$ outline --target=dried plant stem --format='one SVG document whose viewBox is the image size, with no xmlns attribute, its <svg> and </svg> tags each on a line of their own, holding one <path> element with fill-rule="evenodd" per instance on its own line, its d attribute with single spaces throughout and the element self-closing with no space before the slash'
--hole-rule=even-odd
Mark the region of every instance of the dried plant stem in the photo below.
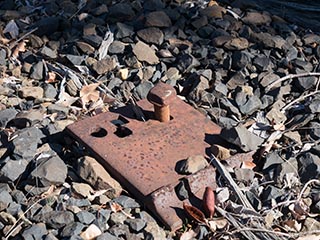
<svg viewBox="0 0 320 240">
<path fill-rule="evenodd" d="M 320 93 L 320 90 L 317 90 L 315 91 L 305 95 L 301 96 L 288 104 L 281 109 L 281 113 L 282 111 L 283 113 L 289 108 L 293 105 L 299 102 L 304 100 L 304 99 L 313 95 L 315 95 L 319 93 Z"/>
<path fill-rule="evenodd" d="M 234 192 L 238 195 L 240 201 L 243 205 L 245 207 L 251 210 L 255 211 L 251 204 L 250 203 L 242 192 L 238 186 L 235 182 L 230 174 L 220 162 L 220 161 L 216 159 L 214 155 L 211 156 L 211 161 L 215 167 L 216 167 L 219 172 L 232 188 Z"/>
<path fill-rule="evenodd" d="M 266 92 L 267 92 L 274 88 L 275 84 L 276 86 L 277 84 L 289 79 L 300 77 L 315 76 L 320 76 L 320 73 L 314 72 L 305 72 L 307 73 L 294 74 L 290 74 L 286 76 L 276 80 L 270 84 L 270 85 L 265 88 Z"/>
</svg>

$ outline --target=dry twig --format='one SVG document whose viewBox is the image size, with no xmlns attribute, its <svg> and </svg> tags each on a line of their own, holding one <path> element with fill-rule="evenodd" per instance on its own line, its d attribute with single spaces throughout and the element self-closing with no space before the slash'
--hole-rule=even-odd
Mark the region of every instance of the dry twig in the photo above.
<svg viewBox="0 0 320 240">
<path fill-rule="evenodd" d="M 273 89 L 276 84 L 277 86 L 277 84 L 287 80 L 289 79 L 301 77 L 314 76 L 320 76 L 320 73 L 314 72 L 305 72 L 307 73 L 294 74 L 290 74 L 286 76 L 276 80 L 270 84 L 270 85 L 266 87 L 265 91 L 267 92 Z"/>
</svg>

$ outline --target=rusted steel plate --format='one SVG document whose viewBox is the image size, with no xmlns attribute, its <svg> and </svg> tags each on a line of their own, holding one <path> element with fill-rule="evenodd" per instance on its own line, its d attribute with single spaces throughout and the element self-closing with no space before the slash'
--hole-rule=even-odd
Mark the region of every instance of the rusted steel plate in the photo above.
<svg viewBox="0 0 320 240">
<path fill-rule="evenodd" d="M 179 184 L 178 183 L 174 183 L 167 186 L 165 186 L 155 191 L 149 195 L 146 202 L 149 209 L 153 210 L 164 223 L 173 230 L 179 229 L 182 225 L 182 220 L 186 218 L 187 216 L 183 210 L 183 203 L 179 200 L 175 191 L 175 187 Z M 206 186 L 210 186 L 214 190 L 216 189 L 216 185 L 215 178 L 216 180 L 215 169 L 211 166 L 206 168 L 184 178 L 188 184 L 189 193 L 189 199 L 183 200 L 188 204 L 196 207 L 202 210 L 202 199 Z"/>
<path fill-rule="evenodd" d="M 192 107 L 177 98 L 170 106 L 171 118 L 169 122 L 164 123 L 154 120 L 153 106 L 146 100 L 139 101 L 138 105 L 146 116 L 148 120 L 145 122 L 135 119 L 134 112 L 130 106 L 118 109 L 116 112 L 111 112 L 103 113 L 93 117 L 85 119 L 68 126 L 66 130 L 85 146 L 90 149 L 95 156 L 100 162 L 110 173 L 115 178 L 134 195 L 141 200 L 156 190 L 174 183 L 178 182 L 181 177 L 175 170 L 176 163 L 193 155 L 206 155 L 209 151 L 211 145 L 220 133 L 220 127 L 215 124 Z"/>
</svg>

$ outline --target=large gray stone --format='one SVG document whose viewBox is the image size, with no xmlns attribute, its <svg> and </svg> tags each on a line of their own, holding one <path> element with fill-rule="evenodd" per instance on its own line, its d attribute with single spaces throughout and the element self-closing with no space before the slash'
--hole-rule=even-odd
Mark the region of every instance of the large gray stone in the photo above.
<svg viewBox="0 0 320 240">
<path fill-rule="evenodd" d="M 67 172 L 68 170 L 66 164 L 57 156 L 50 156 L 52 157 L 37 160 L 37 162 L 35 165 L 35 169 L 31 172 L 30 176 L 34 179 L 38 179 L 42 186 L 49 186 L 53 184 L 57 184 L 58 185 L 64 183 L 67 176 Z"/>
</svg>

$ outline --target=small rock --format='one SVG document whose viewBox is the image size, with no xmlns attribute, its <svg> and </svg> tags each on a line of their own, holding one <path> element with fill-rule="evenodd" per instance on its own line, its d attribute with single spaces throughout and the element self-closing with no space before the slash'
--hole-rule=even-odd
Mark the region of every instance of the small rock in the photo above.
<svg viewBox="0 0 320 240">
<path fill-rule="evenodd" d="M 43 88 L 39 87 L 34 87 L 24 86 L 26 87 L 22 87 L 19 91 L 19 96 L 23 98 L 28 98 L 39 99 L 43 98 L 44 92 Z"/>
<path fill-rule="evenodd" d="M 124 224 L 124 222 L 127 218 L 128 217 L 121 212 L 113 212 L 115 213 L 111 213 L 110 220 L 109 220 L 112 225 L 120 224 Z"/>
<path fill-rule="evenodd" d="M 226 12 L 226 9 L 218 5 L 212 5 L 214 6 L 209 6 L 205 8 L 200 11 L 201 15 L 207 16 L 208 18 L 212 18 L 221 19 Z"/>
<path fill-rule="evenodd" d="M 72 185 L 72 190 L 76 192 L 78 194 L 85 198 L 87 198 L 87 197 L 92 195 L 93 190 L 91 186 L 87 184 L 83 183 L 77 183 L 73 182 Z"/>
<path fill-rule="evenodd" d="M 41 50 L 40 53 L 47 57 L 54 59 L 57 58 L 57 52 L 48 47 L 44 46 Z"/>
<path fill-rule="evenodd" d="M 81 223 L 77 222 L 73 222 L 65 226 L 60 234 L 61 237 L 65 238 L 75 236 L 80 234 L 84 228 L 85 226 Z"/>
<path fill-rule="evenodd" d="M 269 25 L 272 21 L 271 17 L 268 15 L 264 13 L 252 12 L 247 12 L 245 16 L 245 17 L 242 18 L 242 21 L 247 24 L 256 25 Z"/>
<path fill-rule="evenodd" d="M 120 22 L 119 22 L 116 24 L 118 28 L 118 31 L 116 35 L 117 38 L 121 39 L 123 38 L 132 36 L 134 34 L 133 27 Z"/>
<path fill-rule="evenodd" d="M 152 82 L 146 81 L 142 81 L 144 82 L 141 82 L 138 86 L 134 88 L 134 93 L 138 100 L 139 99 L 145 99 L 150 90 L 154 86 Z"/>
<path fill-rule="evenodd" d="M 78 160 L 76 166 L 77 172 L 82 179 L 83 179 L 89 183 L 97 190 L 109 189 L 111 188 L 114 190 L 108 192 L 110 198 L 120 195 L 122 189 L 120 184 L 110 176 L 108 172 L 103 168 L 103 166 L 98 163 L 95 159 L 88 156 L 85 156 L 85 157 Z"/>
<path fill-rule="evenodd" d="M 249 185 L 250 184 L 254 181 L 253 180 L 255 174 L 253 170 L 252 169 L 242 168 L 235 168 L 234 171 L 236 178 L 239 182 L 244 182 L 244 183 Z"/>
<path fill-rule="evenodd" d="M 43 76 L 44 72 L 44 66 L 42 61 L 40 61 L 38 62 L 32 66 L 32 68 L 30 78 L 37 80 L 42 80 L 44 75 Z"/>
<path fill-rule="evenodd" d="M 208 163 L 206 159 L 201 155 L 195 155 L 197 156 L 192 156 L 185 160 L 181 161 L 178 163 L 176 168 L 178 173 L 185 174 L 191 174 L 195 173 L 200 170 L 208 166 Z"/>
<path fill-rule="evenodd" d="M 163 32 L 158 28 L 153 27 L 149 27 L 138 31 L 137 33 L 138 37 L 142 39 L 143 41 L 147 43 L 161 45 L 163 41 L 164 37 Z"/>
<path fill-rule="evenodd" d="M 140 204 L 135 200 L 134 199 L 124 195 L 120 195 L 120 196 L 112 200 L 115 202 L 119 204 L 124 208 L 139 208 L 140 206 Z"/>
<path fill-rule="evenodd" d="M 261 108 L 262 104 L 262 101 L 261 103 L 260 98 L 255 95 L 251 96 L 249 96 L 247 100 L 244 104 L 239 106 L 240 112 L 246 115 L 250 115 L 252 114 Z"/>
<path fill-rule="evenodd" d="M 112 42 L 109 47 L 108 52 L 112 54 L 123 54 L 125 49 L 125 45 L 126 46 L 123 42 L 115 40 L 115 41 Z"/>
<path fill-rule="evenodd" d="M 263 194 L 263 199 L 265 199 L 267 201 L 276 200 L 277 202 L 282 200 L 281 199 L 285 196 L 285 189 L 281 188 L 278 188 L 272 185 L 269 185 L 264 189 Z"/>
<path fill-rule="evenodd" d="M 211 146 L 211 150 L 212 154 L 220 160 L 225 160 L 231 157 L 230 150 L 231 149 L 226 148 L 216 144 L 214 144 Z"/>
<path fill-rule="evenodd" d="M 5 163 L 0 170 L 0 180 L 3 181 L 9 181 L 13 182 L 19 178 L 21 174 L 25 171 L 29 161 L 21 159 L 23 160 L 9 160 L 6 162 Z"/>
<path fill-rule="evenodd" d="M 118 240 L 119 238 L 107 232 L 104 233 L 96 238 L 96 240 Z"/>
<path fill-rule="evenodd" d="M 313 154 L 309 152 L 307 152 L 298 157 L 298 164 L 299 166 L 298 171 L 301 178 L 301 181 L 305 183 L 306 182 L 312 179 L 317 179 L 320 175 L 320 158 L 316 155 Z"/>
<path fill-rule="evenodd" d="M 12 201 L 13 201 L 11 196 L 9 192 L 4 190 L 1 192 L 0 199 L 0 211 L 2 211 L 6 209 Z"/>
<path fill-rule="evenodd" d="M 109 9 L 109 13 L 108 17 L 116 21 L 122 22 L 123 21 L 128 21 L 134 18 L 135 17 L 135 13 L 133 9 L 132 8 L 131 4 L 127 3 L 118 3 L 116 4 L 112 4 L 110 8 Z"/>
<path fill-rule="evenodd" d="M 138 219 L 129 219 L 125 220 L 125 224 L 129 225 L 130 229 L 134 231 L 135 232 L 140 232 L 146 225 L 146 221 L 145 221 L 142 219 L 136 218 Z"/>
<path fill-rule="evenodd" d="M 239 125 L 236 127 L 230 128 L 226 128 L 222 129 L 221 133 L 221 137 L 230 143 L 231 143 L 241 148 L 243 151 L 247 152 L 255 150 L 265 141 L 261 138 L 248 131 L 243 125 Z"/>
<path fill-rule="evenodd" d="M 145 239 L 166 239 L 166 235 L 165 231 L 161 228 L 160 228 L 158 224 L 154 222 L 147 222 L 147 224 L 145 228 L 144 229 Z"/>
<path fill-rule="evenodd" d="M 234 38 L 228 41 L 224 44 L 224 47 L 229 50 L 243 50 L 248 48 L 249 47 L 249 43 L 247 39 L 243 38 Z"/>
<path fill-rule="evenodd" d="M 85 42 L 79 41 L 81 42 L 77 42 L 76 45 L 83 53 L 88 54 L 88 55 L 93 53 L 95 52 L 95 48 L 89 44 Z"/>
<path fill-rule="evenodd" d="M 22 236 L 25 239 L 43 239 L 43 238 L 48 232 L 44 223 L 38 223 L 28 228 L 23 231 Z"/>
<path fill-rule="evenodd" d="M 314 140 L 319 139 L 320 139 L 320 123 L 316 122 L 313 122 L 313 121 L 309 123 L 310 133 L 310 135 Z"/>
<path fill-rule="evenodd" d="M 47 213 L 44 213 L 43 217 L 49 227 L 55 229 L 59 229 L 65 226 L 74 222 L 74 217 L 72 213 L 68 211 L 51 211 Z"/>
<path fill-rule="evenodd" d="M 41 143 L 41 138 L 45 137 L 42 132 L 38 128 L 34 127 L 29 127 L 31 128 L 27 128 L 20 130 L 19 129 L 18 135 L 12 142 L 14 148 L 13 151 L 13 157 L 16 159 L 20 159 L 22 158 L 26 160 L 30 160 L 35 156 L 37 149 L 38 144 Z"/>
<path fill-rule="evenodd" d="M 250 58 L 246 52 L 244 51 L 235 51 L 232 55 L 232 68 L 236 70 L 239 70 L 247 66 L 250 62 Z"/>
<path fill-rule="evenodd" d="M 56 97 L 58 92 L 56 88 L 52 85 L 51 84 L 47 84 L 44 89 L 44 96 L 45 98 L 54 99 Z"/>
<path fill-rule="evenodd" d="M 150 13 L 146 16 L 146 20 L 145 25 L 151 27 L 170 27 L 172 24 L 170 19 L 167 14 L 163 11 L 155 11 Z"/>
<path fill-rule="evenodd" d="M 308 106 L 308 107 L 312 113 L 319 113 L 320 111 L 320 99 L 313 99 L 312 101 Z M 0 113 L 1 115 L 1 111 Z"/>
<path fill-rule="evenodd" d="M 189 194 L 187 188 L 185 184 L 186 184 L 185 181 L 180 181 L 176 187 L 175 188 L 176 193 L 178 198 L 182 201 L 189 198 Z"/>
<path fill-rule="evenodd" d="M 13 108 L 10 108 L 2 110 L 0 112 L 0 126 L 1 128 L 5 128 L 7 124 L 10 120 L 14 119 L 18 112 L 14 109 Z"/>
<path fill-rule="evenodd" d="M 88 225 L 92 223 L 96 218 L 95 215 L 89 212 L 84 210 L 85 211 L 81 211 L 76 214 L 77 219 L 82 223 L 86 225 Z"/>
<path fill-rule="evenodd" d="M 304 35 L 302 39 L 305 45 L 310 45 L 316 43 L 316 44 L 320 44 L 320 36 L 316 34 L 311 33 L 309 34 Z"/>
<path fill-rule="evenodd" d="M 155 53 L 155 50 L 154 50 L 146 44 L 141 41 L 137 41 L 139 42 L 135 44 L 133 48 L 133 52 L 138 59 L 140 61 L 144 61 L 152 65 L 155 64 L 159 63 L 159 60 Z"/>
<path fill-rule="evenodd" d="M 49 186 L 53 184 L 59 185 L 64 183 L 67 176 L 67 167 L 65 163 L 57 156 L 53 156 L 48 158 L 38 159 L 37 162 L 35 169 L 31 172 L 30 176 L 35 179 L 38 179 L 41 184 L 42 182 L 42 186 Z"/>
<path fill-rule="evenodd" d="M 108 72 L 114 70 L 117 65 L 117 63 L 115 59 L 113 58 L 107 58 L 99 61 L 97 61 L 94 63 L 93 63 L 92 67 L 95 72 L 100 75 Z"/>
</svg>

